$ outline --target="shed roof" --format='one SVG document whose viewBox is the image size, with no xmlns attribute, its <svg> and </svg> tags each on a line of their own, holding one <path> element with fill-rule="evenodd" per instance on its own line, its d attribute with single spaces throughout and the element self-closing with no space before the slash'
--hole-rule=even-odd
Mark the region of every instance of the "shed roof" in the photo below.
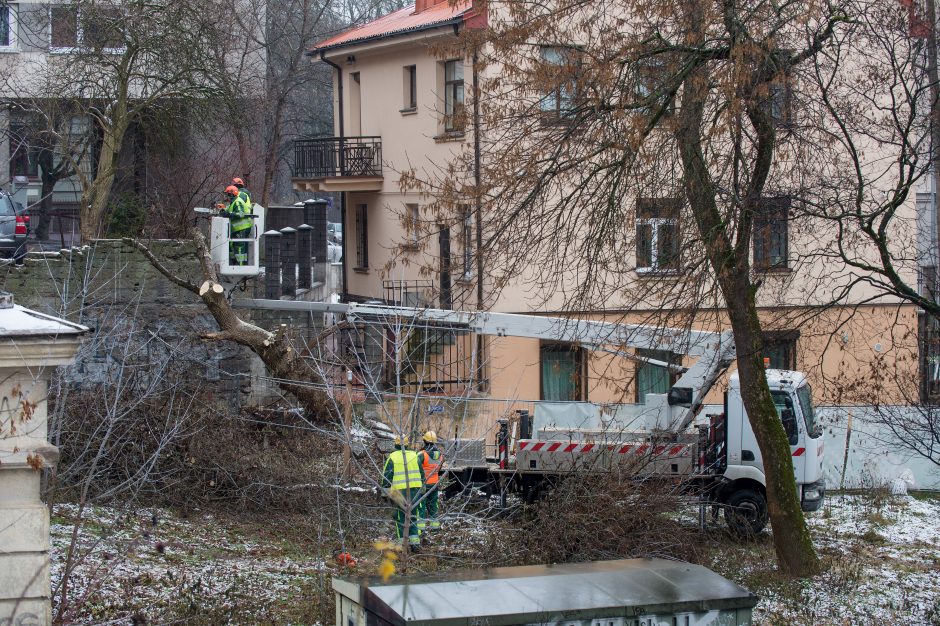
<svg viewBox="0 0 940 626">
<path fill-rule="evenodd" d="M 704 567 L 683 562 L 655 559 L 629 559 L 575 564 L 498 568 L 430 579 L 424 578 L 401 579 L 392 584 L 369 584 L 352 581 L 334 581 L 334 588 L 345 595 L 356 589 L 360 597 L 351 599 L 394 623 L 412 626 L 452 626 L 478 623 L 482 619 L 492 626 L 526 623 L 539 623 L 578 619 L 726 609 L 747 609 L 756 605 L 757 597 L 745 589 Z"/>
<path fill-rule="evenodd" d="M 56 317 L 40 313 L 13 303 L 12 294 L 0 292 L 0 338 L 33 337 L 42 336 L 77 335 L 87 332 L 89 328 Z"/>
<path fill-rule="evenodd" d="M 414 4 L 367 23 L 353 28 L 318 43 L 309 52 L 318 53 L 327 50 L 384 38 L 462 22 L 471 15 L 472 0 L 460 0 L 453 7 L 448 1 L 427 8 L 416 14 Z"/>
</svg>

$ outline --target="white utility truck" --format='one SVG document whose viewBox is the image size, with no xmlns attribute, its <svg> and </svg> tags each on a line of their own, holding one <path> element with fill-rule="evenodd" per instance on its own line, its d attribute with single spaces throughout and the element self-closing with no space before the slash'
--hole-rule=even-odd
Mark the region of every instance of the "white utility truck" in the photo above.
<svg viewBox="0 0 940 626">
<path fill-rule="evenodd" d="M 667 394 L 647 394 L 643 404 L 619 405 L 616 412 L 585 429 L 573 420 L 539 419 L 537 404 L 535 416 L 520 415 L 518 439 L 510 433 L 506 420 L 500 420 L 496 457 L 487 459 L 479 442 L 455 440 L 448 443 L 450 461 L 445 466 L 451 481 L 451 492 L 471 486 L 514 490 L 529 498 L 570 473 L 627 470 L 642 476 L 669 477 L 716 505 L 723 505 L 728 526 L 740 533 L 758 533 L 767 523 L 766 479 L 758 444 L 744 409 L 737 372 L 731 375 L 722 410 L 702 411 L 707 394 L 736 357 L 731 331 L 721 333 L 531 315 L 406 308 L 367 303 L 345 305 L 347 318 L 356 323 L 381 323 L 395 317 L 410 317 L 412 325 L 492 336 L 520 337 L 577 344 L 583 348 L 637 358 L 632 349 L 665 350 L 695 359 L 687 369 L 649 359 L 641 359 L 682 372 Z M 817 511 L 823 503 L 825 488 L 822 473 L 824 446 L 805 374 L 769 368 L 766 373 L 774 402 L 788 436 L 798 491 L 803 511 Z"/>
</svg>

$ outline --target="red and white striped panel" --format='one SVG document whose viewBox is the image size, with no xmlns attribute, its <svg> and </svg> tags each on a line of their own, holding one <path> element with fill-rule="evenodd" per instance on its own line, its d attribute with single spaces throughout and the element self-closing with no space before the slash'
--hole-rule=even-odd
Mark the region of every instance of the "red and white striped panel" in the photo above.
<svg viewBox="0 0 940 626">
<path fill-rule="evenodd" d="M 647 444 L 619 444 L 606 446 L 607 451 L 617 454 L 641 456 L 645 455 L 658 456 L 666 456 L 673 458 L 691 456 L 693 444 L 675 444 L 654 446 Z M 520 451 L 539 452 L 561 452 L 575 454 L 580 454 L 599 451 L 605 447 L 592 443 L 576 443 L 544 442 L 532 440 L 519 440 L 518 445 Z"/>
</svg>

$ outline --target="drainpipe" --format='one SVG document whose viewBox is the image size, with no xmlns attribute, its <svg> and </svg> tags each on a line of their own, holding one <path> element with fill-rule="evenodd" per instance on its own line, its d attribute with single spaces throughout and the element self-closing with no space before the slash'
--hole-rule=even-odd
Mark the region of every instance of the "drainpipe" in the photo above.
<svg viewBox="0 0 940 626">
<path fill-rule="evenodd" d="M 340 203 L 341 221 L 343 230 L 342 249 L 342 279 L 343 283 L 342 294 L 342 302 L 349 302 L 348 298 L 347 261 L 348 257 L 347 252 L 347 244 L 349 231 L 346 222 L 346 192 L 341 192 L 340 197 Z M 342 153 L 344 140 L 343 73 L 340 66 L 325 57 L 325 51 L 320 51 L 320 60 L 332 67 L 336 70 L 338 79 L 338 92 L 339 130 L 340 150 Z"/>
<path fill-rule="evenodd" d="M 320 51 L 320 60 L 332 67 L 337 71 L 338 81 L 338 95 L 339 125 L 339 137 L 342 141 L 344 137 L 344 124 L 343 101 L 343 95 L 344 91 L 343 86 L 343 75 L 341 67 L 325 57 L 325 51 Z"/>
<path fill-rule="evenodd" d="M 478 84 L 478 54 L 475 50 L 472 57 L 473 101 L 474 155 L 475 207 L 476 216 L 475 218 L 477 265 L 477 310 L 482 310 L 484 297 L 482 248 L 483 244 L 482 231 L 481 163 L 481 144 L 479 98 L 480 92 Z M 478 378 L 477 383 L 480 390 L 485 392 L 483 378 L 483 361 L 484 339 L 482 335 L 477 335 Z"/>
</svg>

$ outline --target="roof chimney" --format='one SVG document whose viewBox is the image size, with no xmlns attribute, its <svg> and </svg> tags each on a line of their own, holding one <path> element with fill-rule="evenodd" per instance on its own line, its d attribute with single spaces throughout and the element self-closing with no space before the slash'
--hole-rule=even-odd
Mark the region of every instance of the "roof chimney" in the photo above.
<svg viewBox="0 0 940 626">
<path fill-rule="evenodd" d="M 421 13 L 423 11 L 436 5 L 441 4 L 448 2 L 448 0 L 416 0 L 415 9 L 415 14 Z"/>
</svg>

